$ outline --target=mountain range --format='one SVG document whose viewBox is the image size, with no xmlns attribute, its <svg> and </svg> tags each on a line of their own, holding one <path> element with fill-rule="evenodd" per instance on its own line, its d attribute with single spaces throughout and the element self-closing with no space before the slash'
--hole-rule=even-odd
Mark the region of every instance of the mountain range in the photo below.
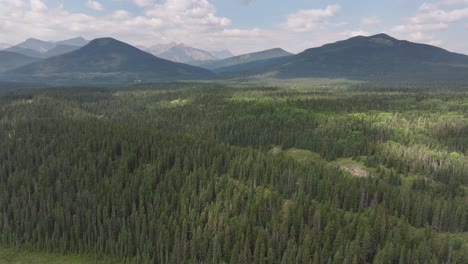
<svg viewBox="0 0 468 264">
<path fill-rule="evenodd" d="M 12 45 L 5 43 L 0 43 L 0 51 L 11 47 Z"/>
<path fill-rule="evenodd" d="M 70 82 L 83 83 L 95 82 L 99 83 L 132 82 L 136 80 L 152 81 L 167 80 L 195 79 L 212 77 L 212 73 L 208 70 L 193 66 L 174 62 L 158 58 L 148 53 L 138 49 L 130 45 L 111 38 L 100 38 L 92 41 L 80 49 L 61 55 L 42 60 L 38 62 L 23 66 L 8 72 L 4 76 L 10 79 L 33 81 L 37 80 L 64 83 Z"/>
<path fill-rule="evenodd" d="M 39 40 L 40 39 L 30 38 L 16 45 L 4 49 L 4 51 L 8 51 L 18 53 L 27 56 L 37 58 L 47 58 L 58 55 L 64 54 L 75 50 L 89 43 L 90 42 L 81 37 L 77 37 L 79 38 L 75 38 L 56 42 Z"/>
<path fill-rule="evenodd" d="M 82 37 L 78 37 L 61 41 L 46 41 L 34 38 L 30 38 L 16 45 L 12 45 L 0 43 L 0 50 L 8 51 L 18 53 L 29 57 L 40 58 L 42 59 L 64 54 L 79 49 L 90 42 Z M 148 48 L 141 46 L 137 46 L 138 48 L 148 52 L 158 57 L 176 62 L 186 63 L 190 61 L 203 61 L 223 59 L 234 56 L 229 50 L 223 50 L 210 52 L 200 49 L 191 47 L 184 44 L 180 44 L 173 42 L 168 44 L 158 44 Z"/>
<path fill-rule="evenodd" d="M 150 81 L 218 78 L 240 78 L 266 76 L 274 78 L 343 78 L 359 80 L 438 81 L 468 81 L 468 56 L 447 51 L 438 47 L 396 39 L 385 34 L 364 37 L 360 36 L 310 49 L 295 55 L 279 48 L 237 56 L 221 60 L 189 61 L 190 65 L 159 58 L 147 52 L 111 38 L 96 39 L 81 48 L 75 45 L 85 44 L 80 38 L 62 42 L 51 43 L 31 39 L 12 48 L 38 52 L 50 58 L 40 60 L 36 58 L 6 51 L 0 52 L 0 71 L 8 71 L 1 75 L 0 79 L 11 81 L 35 81 L 61 83 L 79 82 L 84 83 L 102 83 L 131 82 L 135 80 Z M 180 49 L 194 51 L 188 55 L 199 54 L 198 59 L 211 58 L 215 56 L 187 46 L 173 43 L 169 45 L 153 46 L 153 53 L 167 54 Z M 186 56 L 177 60 L 185 60 L 193 58 L 193 56 Z"/>
<path fill-rule="evenodd" d="M 22 66 L 38 61 L 39 59 L 27 56 L 13 52 L 4 51 L 0 51 L 0 72 L 4 72 Z"/>
<path fill-rule="evenodd" d="M 215 57 L 219 59 L 225 59 L 236 56 L 229 50 L 225 49 L 224 50 L 220 50 L 212 51 L 208 52 L 210 53 Z"/>
<path fill-rule="evenodd" d="M 174 42 L 167 44 L 157 44 L 145 50 L 158 57 L 176 62 L 180 62 L 185 63 L 192 61 L 204 61 L 217 60 L 222 58 L 217 57 L 211 53 L 207 51 L 191 47 L 184 44 L 178 44 Z M 230 51 L 225 50 L 218 53 L 216 53 L 224 57 L 229 57 Z"/>
<path fill-rule="evenodd" d="M 257 52 L 241 55 L 221 60 L 199 61 L 189 62 L 190 64 L 208 69 L 218 73 L 223 72 L 231 71 L 236 69 L 240 65 L 246 65 L 250 63 L 276 58 L 291 56 L 292 54 L 284 50 L 279 48 L 278 48 Z"/>
<path fill-rule="evenodd" d="M 235 70 L 230 72 L 231 76 L 259 75 L 263 74 L 278 78 L 307 78 L 314 77 L 337 78 L 344 78 L 364 80 L 409 80 L 422 81 L 445 80 L 468 80 L 468 56 L 447 51 L 438 47 L 396 39 L 385 34 L 379 34 L 368 37 L 360 36 L 314 48 L 308 49 L 301 53 L 284 58 L 264 60 L 256 63 L 258 67 L 251 64 L 238 65 Z"/>
</svg>

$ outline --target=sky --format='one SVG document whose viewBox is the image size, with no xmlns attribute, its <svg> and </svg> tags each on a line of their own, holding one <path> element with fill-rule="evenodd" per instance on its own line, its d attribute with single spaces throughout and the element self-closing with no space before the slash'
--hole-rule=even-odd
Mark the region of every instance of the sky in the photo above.
<svg viewBox="0 0 468 264">
<path fill-rule="evenodd" d="M 309 0 L 120 0 L 0 0 L 0 43 L 16 44 L 28 38 L 56 41 L 81 36 L 87 39 L 103 37 L 112 37 L 134 45 L 148 47 L 162 43 L 176 42 L 211 51 L 230 49 L 235 55 L 279 47 L 295 53 L 314 47 L 359 35 L 369 35 L 385 33 L 397 38 L 439 46 L 452 51 L 468 54 L 468 0 L 441 0 L 437 1 L 403 0 L 337 0 L 333 1 Z"/>
</svg>

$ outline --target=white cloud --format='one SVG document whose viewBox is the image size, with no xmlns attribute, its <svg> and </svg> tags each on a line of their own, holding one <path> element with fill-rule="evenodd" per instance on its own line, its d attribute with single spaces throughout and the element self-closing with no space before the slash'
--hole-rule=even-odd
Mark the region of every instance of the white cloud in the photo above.
<svg viewBox="0 0 468 264">
<path fill-rule="evenodd" d="M 417 12 L 414 16 L 409 18 L 410 22 L 419 24 L 428 23 L 447 23 L 456 22 L 468 18 L 468 8 L 457 8 L 449 10 L 445 10 L 444 8 L 455 5 L 464 3 L 468 5 L 468 0 L 443 0 L 443 1 L 431 3 L 424 3 L 418 8 Z"/>
<path fill-rule="evenodd" d="M 434 2 L 425 2 L 422 4 L 421 5 L 418 10 L 421 11 L 426 11 L 437 10 L 445 6 L 454 6 L 458 5 L 460 6 L 468 4 L 468 0 L 440 0 L 442 1 Z"/>
<path fill-rule="evenodd" d="M 415 16 L 409 19 L 412 23 L 431 23 L 438 22 L 449 23 L 459 21 L 468 18 L 468 8 L 461 8 L 463 9 L 458 9 L 447 11 L 440 9 L 426 9 L 422 10 Z"/>
<path fill-rule="evenodd" d="M 350 30 L 339 33 L 344 37 L 342 38 L 349 38 L 359 36 L 367 36 L 371 35 L 370 33 L 366 31 L 361 29 L 356 29 L 358 30 Z"/>
<path fill-rule="evenodd" d="M 434 24 L 410 24 L 398 25 L 392 28 L 391 30 L 392 32 L 405 34 L 413 32 L 424 32 L 440 30 L 446 29 L 448 28 L 448 24 L 444 23 L 438 23 Z"/>
<path fill-rule="evenodd" d="M 246 32 L 226 28 L 232 23 L 230 19 L 216 15 L 216 9 L 206 0 L 168 0 L 156 2 L 140 0 L 134 1 L 142 6 L 142 15 L 134 15 L 125 10 L 119 10 L 103 15 L 90 15 L 82 13 L 68 11 L 61 5 L 57 7 L 48 7 L 39 0 L 28 0 L 27 6 L 22 0 L 0 0 L 0 25 L 3 41 L 17 44 L 27 38 L 32 37 L 49 40 L 58 40 L 78 36 L 83 36 L 90 39 L 98 37 L 110 36 L 133 44 L 150 46 L 157 43 L 173 41 L 196 45 L 208 48 L 215 48 L 214 45 L 225 46 L 222 38 L 229 36 L 234 39 L 234 33 Z M 250 31 L 253 39 L 253 32 L 257 35 L 260 30 L 255 29 Z M 92 7 L 98 10 L 98 5 L 88 5 Z M 239 43 L 244 41 L 238 40 Z"/>
<path fill-rule="evenodd" d="M 267 34 L 268 31 L 257 28 L 255 28 L 250 30 L 234 29 L 224 29 L 222 33 L 224 35 L 227 37 L 236 38 L 242 38 L 255 36 L 256 37 L 260 37 L 263 35 Z"/>
<path fill-rule="evenodd" d="M 86 4 L 87 7 L 93 10 L 99 11 L 103 10 L 103 8 L 102 4 L 96 1 L 94 1 L 88 0 Z"/>
<path fill-rule="evenodd" d="M 333 17 L 341 11 L 341 6 L 337 4 L 333 5 L 329 5 L 324 9 L 316 9 L 300 10 L 297 12 L 291 14 L 287 16 L 287 21 L 280 26 L 284 29 L 293 32 L 303 32 L 314 31 L 329 26 L 334 25 L 326 19 Z"/>
<path fill-rule="evenodd" d="M 32 11 L 37 12 L 42 12 L 47 10 L 48 9 L 46 5 L 40 0 L 30 0 L 30 6 Z M 15 2 L 17 2 L 16 0 Z"/>
<path fill-rule="evenodd" d="M 154 4 L 153 0 L 131 0 L 134 4 L 140 7 L 148 7 L 154 5 Z"/>
<path fill-rule="evenodd" d="M 451 5 L 464 4 L 468 4 L 468 0 L 445 0 L 441 1 L 441 4 L 446 5 Z"/>
<path fill-rule="evenodd" d="M 198 39 L 199 45 L 203 45 L 202 42 L 208 42 L 212 47 L 212 49 L 219 49 L 219 47 L 224 47 L 228 48 L 235 53 L 239 54 L 273 48 L 282 47 L 289 47 L 292 45 L 284 46 L 286 38 L 289 41 L 294 37 L 289 35 L 280 35 L 274 31 L 257 28 L 251 29 L 224 29 L 219 32 L 214 32 L 208 33 L 204 39 Z M 226 47 L 226 43 L 232 44 L 228 47 Z"/>
<path fill-rule="evenodd" d="M 468 18 L 468 7 L 463 7 L 462 4 L 468 4 L 468 0 L 441 0 L 443 1 L 428 3 L 424 3 L 420 5 L 415 15 L 407 19 L 404 23 L 394 26 L 390 31 L 398 36 L 396 37 L 405 38 L 414 41 L 423 42 L 434 45 L 440 45 L 444 43 L 438 38 L 436 33 L 439 31 L 448 29 L 452 23 L 460 22 Z"/>
<path fill-rule="evenodd" d="M 362 19 L 361 20 L 361 26 L 365 27 L 369 27 L 379 25 L 381 21 L 380 22 L 380 18 L 376 16 L 371 16 L 373 17 L 366 17 Z"/>
<path fill-rule="evenodd" d="M 111 15 L 112 18 L 117 19 L 128 19 L 130 17 L 130 13 L 124 10 L 116 10 L 118 11 L 114 11 Z"/>
<path fill-rule="evenodd" d="M 84 13 L 67 11 L 63 6 L 52 6 L 32 9 L 29 4 L 31 0 L 0 0 L 0 29 L 4 37 L 1 42 L 18 43 L 30 37 L 48 40 L 60 40 L 73 37 L 80 36 L 90 39 L 109 36 L 138 46 L 152 46 L 159 43 L 177 42 L 208 50 L 221 49 L 227 48 L 238 54 L 272 48 L 281 47 L 296 52 L 350 36 L 364 34 L 363 31 L 346 29 L 343 24 L 329 22 L 342 8 L 336 4 L 322 9 L 300 11 L 296 13 L 305 16 L 312 15 L 312 22 L 305 21 L 305 26 L 311 29 L 311 23 L 320 24 L 319 29 L 312 34 L 304 34 L 299 30 L 289 29 L 284 26 L 288 21 L 282 24 L 278 23 L 278 27 L 268 30 L 260 28 L 252 28 L 240 29 L 232 26 L 232 21 L 228 18 L 217 14 L 216 8 L 207 0 L 160 0 L 156 1 L 142 0 L 118 0 L 138 4 L 141 10 L 131 13 L 127 10 L 120 10 L 90 15 Z"/>
<path fill-rule="evenodd" d="M 207 0 L 115 0 L 135 3 L 136 11 L 122 10 L 88 14 L 66 10 L 63 6 L 46 5 L 41 0 L 0 0 L 0 30 L 3 42 L 15 44 L 31 37 L 48 40 L 59 40 L 79 36 L 90 39 L 109 36 L 129 43 L 133 45 L 152 46 L 158 43 L 167 43 L 173 41 L 208 50 L 215 50 L 227 48 L 238 54 L 272 48 L 281 47 L 294 52 L 359 35 L 371 35 L 366 31 L 373 31 L 371 24 L 376 25 L 380 20 L 376 17 L 363 18 L 360 24 L 354 25 L 338 22 L 341 5 L 331 5 L 318 9 L 300 10 L 291 14 L 271 29 L 257 28 L 237 29 L 230 19 L 219 14 L 211 2 Z M 437 21 L 424 23 L 414 23 L 409 18 L 388 31 L 397 37 L 429 43 L 440 43 L 434 31 L 445 29 L 450 23 Z M 429 13 L 445 7 L 441 4 L 437 6 L 421 6 L 414 16 L 424 13 Z"/>
<path fill-rule="evenodd" d="M 25 3 L 21 0 L 5 0 L 5 4 L 11 6 L 18 8 L 24 7 L 25 5 Z"/>
<path fill-rule="evenodd" d="M 206 0 L 167 0 L 161 4 L 155 4 L 147 9 L 146 14 L 148 16 L 161 18 L 166 20 L 167 23 L 172 24 L 176 24 L 180 26 L 193 27 L 201 26 L 206 27 L 217 26 L 222 27 L 229 26 L 232 22 L 228 18 L 215 16 L 216 11 L 213 5 Z"/>
<path fill-rule="evenodd" d="M 419 12 L 428 12 L 436 10 L 440 7 L 441 3 L 440 2 L 437 2 L 433 3 L 424 3 L 419 6 L 418 11 Z"/>
</svg>

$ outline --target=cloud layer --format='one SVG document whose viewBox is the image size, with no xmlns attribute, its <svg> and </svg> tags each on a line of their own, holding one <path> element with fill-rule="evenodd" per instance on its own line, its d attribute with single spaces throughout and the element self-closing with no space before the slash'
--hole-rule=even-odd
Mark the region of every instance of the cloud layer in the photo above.
<svg viewBox="0 0 468 264">
<path fill-rule="evenodd" d="M 415 41 L 423 42 L 435 45 L 442 45 L 444 42 L 437 36 L 441 31 L 446 30 L 454 23 L 468 19 L 468 0 L 443 0 L 438 2 L 424 3 L 418 8 L 415 15 L 406 19 L 403 23 L 393 27 L 390 31 L 399 37 L 406 38 Z"/>
<path fill-rule="evenodd" d="M 96 11 L 100 11 L 104 9 L 103 8 L 102 4 L 96 1 L 87 1 L 86 6 L 91 9 Z"/>
<path fill-rule="evenodd" d="M 282 28 L 288 31 L 297 32 L 305 32 L 316 31 L 333 25 L 327 19 L 337 15 L 341 10 L 341 6 L 337 4 L 334 5 L 330 5 L 323 9 L 314 9 L 300 10 L 292 14 L 288 15 L 286 22 L 282 24 Z"/>
<path fill-rule="evenodd" d="M 384 27 L 380 17 L 373 15 L 364 17 L 353 24 L 343 18 L 347 10 L 339 4 L 333 4 L 314 9 L 295 10 L 281 18 L 269 28 L 236 28 L 236 21 L 218 14 L 214 5 L 208 0 L 112 0 L 134 4 L 134 10 L 116 10 L 102 4 L 104 0 L 90 0 L 81 2 L 83 9 L 89 12 L 72 12 L 62 5 L 48 6 L 41 0 L 0 0 L 0 34 L 4 43 L 17 43 L 27 38 L 32 37 L 48 40 L 57 40 L 79 36 L 91 39 L 98 37 L 111 36 L 136 45 L 151 46 L 158 43 L 181 42 L 208 50 L 229 48 L 237 53 L 242 53 L 277 47 L 282 47 L 295 53 L 311 47 L 353 36 L 377 33 L 372 30 L 382 30 L 401 38 L 435 44 L 445 43 L 438 37 L 439 33 L 449 28 L 453 23 L 460 23 L 463 30 L 468 19 L 468 0 L 446 0 L 422 4 L 415 12 L 413 16 L 402 19 L 400 24 Z M 253 1 L 238 0 L 239 3 L 249 3 Z"/>
</svg>

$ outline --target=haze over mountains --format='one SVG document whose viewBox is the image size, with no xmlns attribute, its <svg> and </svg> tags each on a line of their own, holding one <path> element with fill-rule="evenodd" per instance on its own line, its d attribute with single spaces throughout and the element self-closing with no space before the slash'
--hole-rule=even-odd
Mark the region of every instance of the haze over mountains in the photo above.
<svg viewBox="0 0 468 264">
<path fill-rule="evenodd" d="M 75 51 L 50 58 L 9 71 L 6 75 L 11 79 L 33 81 L 37 80 L 55 82 L 66 82 L 71 81 L 79 83 L 84 82 L 107 82 L 111 83 L 118 82 L 132 82 L 136 80 L 154 81 L 159 80 L 171 80 L 190 79 L 209 78 L 212 74 L 209 70 L 161 59 L 127 44 L 111 38 L 100 38 L 92 41 L 87 45 Z"/>
<path fill-rule="evenodd" d="M 256 76 L 262 76 L 272 78 L 344 78 L 360 80 L 401 80 L 416 81 L 449 80 L 453 81 L 468 80 L 468 56 L 447 51 L 438 47 L 399 40 L 384 34 L 380 34 L 368 37 L 360 36 L 314 48 L 308 49 L 301 53 L 294 55 L 279 48 L 218 60 L 212 53 L 180 44 L 156 45 L 151 48 L 153 55 L 119 41 L 109 38 L 97 39 L 82 47 L 76 46 L 84 44 L 86 40 L 79 38 L 54 43 L 31 39 L 7 49 L 40 53 L 46 58 L 40 61 L 32 56 L 12 56 L 18 53 L 0 53 L 5 59 L 0 64 L 0 71 L 7 71 L 0 78 L 8 80 L 39 80 L 49 82 L 67 83 L 71 81 L 84 82 L 132 82 L 136 80 L 148 81 L 169 80 L 179 80 L 213 78 L 217 72 L 216 78 L 242 78 Z M 162 59 L 157 57 L 165 57 L 177 61 L 183 61 L 194 66 Z"/>
<path fill-rule="evenodd" d="M 40 59 L 30 57 L 20 54 L 12 52 L 4 51 L 0 51 L 0 72 L 4 72 L 12 69 L 32 63 L 37 61 Z"/>
<path fill-rule="evenodd" d="M 180 62 L 185 63 L 191 61 L 198 61 L 217 60 L 218 58 L 214 56 L 210 53 L 206 51 L 181 44 L 173 42 L 169 44 L 161 44 L 155 45 L 147 49 L 148 52 L 158 57 L 176 62 Z"/>
<path fill-rule="evenodd" d="M 277 49 L 272 49 L 233 57 L 222 60 L 202 61 L 191 62 L 191 64 L 209 69 L 215 72 L 223 72 L 230 71 L 236 69 L 238 65 L 242 65 L 255 62 L 269 59 L 278 58 L 289 56 L 293 55 L 292 54 L 280 48 L 275 48 Z"/>
<path fill-rule="evenodd" d="M 309 49 L 293 57 L 289 60 L 260 71 L 264 72 L 277 72 L 276 76 L 282 78 L 309 77 L 339 77 L 361 79 L 445 79 L 466 79 L 468 71 L 468 56 L 447 51 L 437 47 L 398 40 L 385 34 L 381 34 L 369 37 L 355 37 L 347 40 L 325 45 L 321 47 Z"/>
<path fill-rule="evenodd" d="M 396 39 L 385 34 L 380 34 L 368 37 L 360 36 L 314 48 L 308 49 L 301 53 L 288 57 L 271 59 L 238 65 L 227 76 L 265 75 L 277 78 L 309 78 L 313 77 L 328 78 L 345 78 L 361 80 L 404 80 L 419 81 L 442 80 L 468 80 L 468 56 L 447 51 L 438 47 Z"/>
<path fill-rule="evenodd" d="M 209 52 L 215 57 L 219 59 L 225 59 L 236 56 L 232 53 L 232 52 L 226 49 L 222 50 L 212 51 Z"/>
<path fill-rule="evenodd" d="M 37 58 L 47 58 L 71 52 L 80 48 L 89 43 L 89 41 L 81 37 L 80 37 L 55 42 L 51 41 L 46 41 L 33 38 L 30 38 L 16 45 L 12 45 L 0 43 L 0 50 L 15 52 L 27 56 Z M 228 58 L 235 56 L 228 50 L 223 50 L 211 52 L 188 46 L 182 43 L 178 44 L 178 43 L 173 42 L 168 44 L 159 44 L 149 47 L 137 46 L 141 49 L 161 58 L 172 61 L 185 63 L 195 61 L 211 61 Z"/>
<path fill-rule="evenodd" d="M 12 45 L 5 43 L 0 43 L 0 50 L 3 50 L 11 47 Z"/>
<path fill-rule="evenodd" d="M 26 56 L 38 58 L 47 58 L 58 55 L 64 54 L 75 50 L 89 43 L 90 42 L 81 37 L 77 37 L 79 38 L 75 38 L 56 42 L 39 40 L 40 39 L 30 38 L 16 45 L 9 47 L 4 50 L 5 51 L 15 52 Z"/>
</svg>

